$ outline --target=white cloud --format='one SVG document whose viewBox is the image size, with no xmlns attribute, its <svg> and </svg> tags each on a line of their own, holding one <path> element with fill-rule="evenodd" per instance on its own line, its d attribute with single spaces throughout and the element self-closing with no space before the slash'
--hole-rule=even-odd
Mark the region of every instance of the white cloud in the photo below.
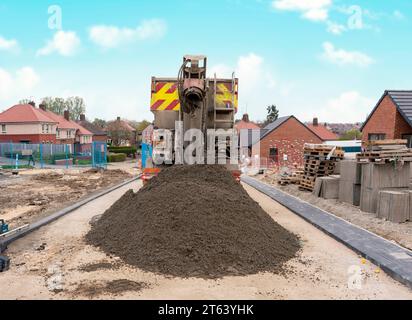
<svg viewBox="0 0 412 320">
<path fill-rule="evenodd" d="M 329 42 L 324 42 L 323 47 L 324 51 L 322 55 L 323 59 L 332 63 L 340 65 L 354 65 L 362 67 L 370 66 L 369 65 L 375 62 L 373 59 L 367 55 L 361 52 L 357 51 L 347 51 L 343 49 L 339 49 L 335 48 L 333 44 Z"/>
<path fill-rule="evenodd" d="M 144 20 L 137 28 L 121 28 L 114 26 L 109 26 L 103 25 L 91 27 L 89 33 L 90 39 L 96 44 L 105 48 L 114 48 L 120 45 L 136 41 L 141 41 L 149 39 L 161 38 L 166 34 L 167 26 L 163 20 L 155 19 L 150 20 Z"/>
<path fill-rule="evenodd" d="M 0 68 L 0 101 L 15 98 L 15 102 L 20 99 L 24 97 L 24 95 L 29 94 L 32 89 L 36 87 L 40 80 L 39 76 L 37 74 L 33 68 L 29 67 L 24 67 L 19 69 L 13 74 L 10 72 Z"/>
<path fill-rule="evenodd" d="M 17 41 L 13 39 L 9 40 L 4 38 L 5 37 L 0 36 L 0 51 L 6 51 L 15 52 L 19 50 L 19 46 Z"/>
<path fill-rule="evenodd" d="M 37 55 L 40 56 L 49 55 L 56 52 L 63 56 L 71 56 L 75 54 L 78 50 L 81 42 L 75 32 L 69 31 L 57 31 L 54 35 L 52 40 L 48 41 L 45 47 L 42 48 L 37 51 Z"/>
<path fill-rule="evenodd" d="M 292 84 L 279 83 L 276 75 L 265 62 L 264 57 L 252 52 L 238 58 L 236 65 L 230 66 L 223 64 L 218 64 L 208 68 L 208 77 L 213 77 L 214 73 L 220 78 L 231 78 L 233 70 L 239 81 L 239 116 L 243 112 L 247 111 L 252 119 L 264 119 L 263 115 L 266 110 L 266 106 L 275 102 L 277 96 L 287 97 L 293 88 Z"/>
<path fill-rule="evenodd" d="M 349 91 L 343 93 L 337 97 L 327 101 L 324 108 L 317 109 L 313 115 L 306 112 L 300 115 L 300 118 L 305 121 L 312 119 L 315 116 L 319 118 L 323 122 L 352 123 L 363 121 L 376 104 L 376 100 L 362 96 L 358 91 Z"/>
<path fill-rule="evenodd" d="M 393 17 L 398 20 L 402 20 L 405 19 L 405 15 L 400 11 L 399 10 L 395 10 L 393 13 Z"/>
<path fill-rule="evenodd" d="M 13 79 L 10 73 L 7 72 L 7 71 L 0 68 L 0 99 L 4 98 L 9 96 L 12 86 L 13 82 Z"/>
<path fill-rule="evenodd" d="M 24 89 L 29 89 L 29 90 L 35 87 L 39 82 L 39 77 L 33 68 L 29 67 L 24 67 L 16 71 L 16 81 L 17 85 L 22 87 Z"/>
<path fill-rule="evenodd" d="M 301 13 L 304 18 L 314 21 L 327 21 L 329 13 L 329 9 L 332 4 L 332 0 L 274 0 L 272 3 L 272 7 L 278 10 L 293 11 L 297 11 Z"/>
<path fill-rule="evenodd" d="M 208 71 L 208 76 L 213 77 L 215 73 L 218 78 L 231 78 L 234 71 L 237 78 L 241 79 L 242 95 L 247 94 L 254 93 L 257 87 L 264 88 L 274 88 L 276 85 L 276 81 L 273 75 L 263 68 L 264 59 L 260 56 L 254 53 L 249 53 L 248 55 L 240 56 L 238 59 L 236 67 L 231 67 L 224 64 L 218 64 L 209 68 Z"/>
<path fill-rule="evenodd" d="M 262 57 L 257 55 L 253 53 L 248 54 L 250 55 L 239 57 L 236 72 L 237 76 L 242 80 L 242 84 L 243 90 L 247 93 L 253 90 L 258 83 L 262 79 L 263 75 L 262 65 L 264 60 Z"/>
<path fill-rule="evenodd" d="M 342 34 L 343 32 L 347 31 L 347 27 L 341 24 L 330 21 L 327 21 L 327 31 L 333 34 L 338 35 Z"/>
</svg>

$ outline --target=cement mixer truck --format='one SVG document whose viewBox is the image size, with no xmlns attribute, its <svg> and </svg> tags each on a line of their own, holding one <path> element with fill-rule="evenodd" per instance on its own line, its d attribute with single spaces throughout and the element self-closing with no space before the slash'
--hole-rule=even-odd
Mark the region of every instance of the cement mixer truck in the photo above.
<svg viewBox="0 0 412 320">
<path fill-rule="evenodd" d="M 204 141 L 215 142 L 216 155 L 224 156 L 229 158 L 234 145 L 219 138 L 219 134 L 228 136 L 236 134 L 234 127 L 235 117 L 238 107 L 238 80 L 233 73 L 232 78 L 226 79 L 217 78 L 215 74 L 213 78 L 207 78 L 207 56 L 185 55 L 176 78 L 163 78 L 153 77 L 151 81 L 151 110 L 154 115 L 154 127 L 150 153 L 154 163 L 160 164 L 163 160 L 166 164 L 183 163 L 182 149 L 190 142 L 177 138 L 179 132 L 184 134 L 190 129 L 199 129 L 204 136 Z M 213 149 L 207 149 L 206 142 L 204 146 L 205 159 L 209 159 L 207 153 Z M 209 132 L 215 132 L 215 136 L 211 136 Z M 145 163 L 143 167 L 149 167 Z"/>
</svg>

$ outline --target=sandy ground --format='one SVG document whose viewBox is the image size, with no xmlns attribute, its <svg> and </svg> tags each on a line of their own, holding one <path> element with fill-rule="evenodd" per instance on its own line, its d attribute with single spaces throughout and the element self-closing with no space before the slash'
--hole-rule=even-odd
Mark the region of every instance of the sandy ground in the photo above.
<svg viewBox="0 0 412 320">
<path fill-rule="evenodd" d="M 134 176 L 140 173 L 141 170 L 138 167 L 138 161 L 137 159 L 133 159 L 131 160 L 129 159 L 124 162 L 113 163 L 109 163 L 107 164 L 107 168 L 110 170 L 121 170 L 126 172 Z"/>
<path fill-rule="evenodd" d="M 98 199 L 53 223 L 12 244 L 6 253 L 12 260 L 11 269 L 5 273 L 0 274 L 0 283 L 8 290 L 0 290 L 0 299 L 412 299 L 412 291 L 392 279 L 369 262 L 360 258 L 356 254 L 295 215 L 277 203 L 252 188 L 245 186 L 250 195 L 279 223 L 300 236 L 303 247 L 299 256 L 288 263 L 289 274 L 285 276 L 268 273 L 237 277 L 227 277 L 217 280 L 206 280 L 195 278 L 184 279 L 167 277 L 142 271 L 124 264 L 117 257 L 109 257 L 94 247 L 86 245 L 83 239 L 90 227 L 89 223 L 94 216 L 101 214 L 128 190 L 132 186 L 136 191 L 140 186 L 140 182 L 135 182 Z M 349 288 L 348 284 L 356 273 L 358 288 Z"/>
<path fill-rule="evenodd" d="M 107 171 L 100 171 L 88 169 L 42 169 L 24 170 L 20 172 L 18 176 L 13 176 L 10 171 L 5 173 L 0 180 L 0 218 L 5 219 L 12 229 L 35 221 L 84 198 L 95 192 L 121 182 L 132 177 L 133 169 L 130 163 L 119 165 L 111 165 Z"/>
<path fill-rule="evenodd" d="M 315 196 L 310 192 L 299 190 L 298 185 L 292 185 L 280 186 L 277 182 L 272 179 L 264 178 L 260 177 L 264 182 L 268 183 L 281 190 L 308 202 L 320 208 L 344 219 L 354 224 L 381 236 L 400 245 L 412 250 L 412 222 L 403 223 L 401 224 L 377 218 L 375 214 L 363 212 L 357 207 L 336 200 L 324 199 Z"/>
</svg>

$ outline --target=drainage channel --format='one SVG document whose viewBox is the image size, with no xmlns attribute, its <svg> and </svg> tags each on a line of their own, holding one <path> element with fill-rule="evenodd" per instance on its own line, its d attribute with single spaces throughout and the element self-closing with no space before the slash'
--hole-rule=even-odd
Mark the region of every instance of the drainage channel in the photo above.
<svg viewBox="0 0 412 320">
<path fill-rule="evenodd" d="M 13 242 L 31 233 L 36 230 L 53 222 L 64 216 L 85 205 L 120 188 L 138 180 L 141 179 L 141 175 L 138 175 L 137 177 L 127 180 L 119 184 L 107 189 L 97 193 L 91 196 L 72 205 L 41 219 L 38 221 L 28 225 L 15 233 L 0 240 L 0 253 L 6 250 L 7 246 Z"/>
</svg>

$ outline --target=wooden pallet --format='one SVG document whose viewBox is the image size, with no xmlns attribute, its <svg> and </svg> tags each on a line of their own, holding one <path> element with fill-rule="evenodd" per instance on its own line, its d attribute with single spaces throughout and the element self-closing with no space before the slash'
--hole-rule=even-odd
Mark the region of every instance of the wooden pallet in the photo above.
<svg viewBox="0 0 412 320">
<path fill-rule="evenodd" d="M 314 187 L 310 186 L 306 186 L 301 184 L 299 187 L 300 190 L 308 191 L 313 192 Z"/>
<path fill-rule="evenodd" d="M 380 163 L 378 164 L 383 163 L 381 164 L 397 161 L 412 162 L 412 156 L 410 157 L 396 157 L 388 158 L 390 157 L 380 158 L 359 158 L 357 159 L 358 163 Z"/>
<path fill-rule="evenodd" d="M 407 140 L 401 139 L 387 139 L 385 140 L 377 140 L 369 141 L 365 143 L 365 146 L 373 146 L 390 145 L 405 145 L 407 144 Z"/>
<path fill-rule="evenodd" d="M 327 156 L 308 155 L 304 155 L 304 157 L 305 161 L 309 161 L 307 160 L 314 161 L 335 161 L 335 162 L 339 161 L 343 159 L 343 157 L 333 156 L 328 159 Z"/>
<path fill-rule="evenodd" d="M 305 170 L 309 169 L 316 170 L 316 169 L 323 170 L 329 169 L 334 170 L 335 166 L 335 164 L 331 163 L 327 164 L 306 164 L 305 166 Z"/>
<path fill-rule="evenodd" d="M 304 174 L 307 176 L 315 176 L 317 177 L 322 176 L 326 176 L 331 175 L 335 172 L 332 170 L 331 172 L 330 170 L 326 171 L 315 170 L 311 171 L 309 170 Z"/>
<path fill-rule="evenodd" d="M 394 161 L 411 161 L 412 157 L 412 153 L 410 149 L 400 150 L 392 150 L 388 149 L 390 150 L 370 151 L 364 152 L 357 155 L 357 161 L 361 163 L 364 162 L 380 162 L 384 163 Z"/>
<path fill-rule="evenodd" d="M 315 180 L 311 181 L 313 180 L 302 179 L 300 182 L 299 188 L 302 189 L 308 190 L 309 191 L 313 191 L 315 184 Z M 317 178 L 315 177 L 314 177 L 315 179 Z"/>
</svg>

